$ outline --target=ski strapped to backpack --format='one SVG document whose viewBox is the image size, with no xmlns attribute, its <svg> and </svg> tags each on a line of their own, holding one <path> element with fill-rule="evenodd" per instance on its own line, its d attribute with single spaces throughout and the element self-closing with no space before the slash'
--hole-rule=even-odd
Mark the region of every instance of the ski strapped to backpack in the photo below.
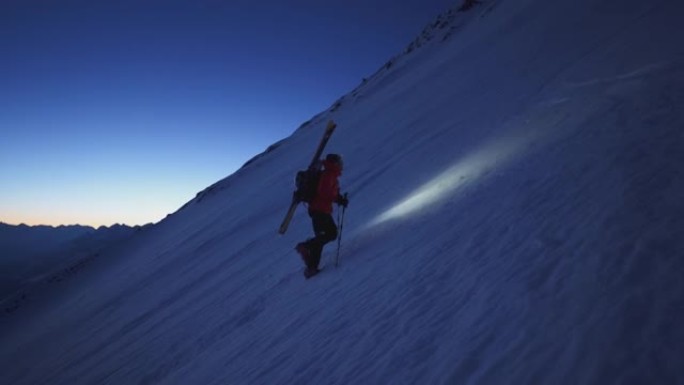
<svg viewBox="0 0 684 385">
<path fill-rule="evenodd" d="M 310 203 L 315 195 L 321 172 L 321 164 L 320 157 L 325 147 L 336 127 L 336 123 L 330 119 L 327 124 L 325 131 L 317 148 L 313 158 L 306 170 L 299 171 L 296 175 L 295 182 L 296 189 L 293 194 L 291 203 L 284 219 L 279 228 L 279 233 L 284 234 L 287 230 L 290 222 L 293 216 L 297 206 L 301 202 Z"/>
</svg>

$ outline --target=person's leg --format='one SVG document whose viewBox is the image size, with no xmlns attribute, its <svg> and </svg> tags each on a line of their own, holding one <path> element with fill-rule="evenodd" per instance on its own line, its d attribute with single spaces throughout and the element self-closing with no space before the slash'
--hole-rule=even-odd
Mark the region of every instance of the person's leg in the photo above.
<svg viewBox="0 0 684 385">
<path fill-rule="evenodd" d="M 332 216 L 333 215 L 322 213 L 312 213 L 311 215 L 315 236 L 316 237 L 308 241 L 310 255 L 308 267 L 317 269 L 320 262 L 323 246 L 327 243 L 337 239 L 337 227 Z"/>
<path fill-rule="evenodd" d="M 315 213 L 309 211 L 309 215 L 312 221 L 312 225 L 314 233 L 314 237 L 310 238 L 305 241 L 301 242 L 296 245 L 295 250 L 298 252 L 308 268 L 310 268 L 313 266 L 312 261 L 312 255 L 316 254 L 320 254 L 320 248 L 316 242 L 317 226 L 317 221 Z"/>
</svg>

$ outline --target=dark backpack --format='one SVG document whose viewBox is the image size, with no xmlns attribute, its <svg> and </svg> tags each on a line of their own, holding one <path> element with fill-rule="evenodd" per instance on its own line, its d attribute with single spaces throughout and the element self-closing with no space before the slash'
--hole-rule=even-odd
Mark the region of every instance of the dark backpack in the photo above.
<svg viewBox="0 0 684 385">
<path fill-rule="evenodd" d="M 318 186 L 322 172 L 322 163 L 319 161 L 312 167 L 306 170 L 302 170 L 297 172 L 295 180 L 296 190 L 294 194 L 296 199 L 300 202 L 311 203 L 315 197 L 317 193 Z"/>
</svg>

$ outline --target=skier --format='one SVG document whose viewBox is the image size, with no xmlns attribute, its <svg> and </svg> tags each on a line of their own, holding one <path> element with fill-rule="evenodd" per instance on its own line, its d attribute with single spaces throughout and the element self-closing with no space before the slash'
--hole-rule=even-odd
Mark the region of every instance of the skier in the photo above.
<svg viewBox="0 0 684 385">
<path fill-rule="evenodd" d="M 348 199 L 339 193 L 339 186 L 338 177 L 342 174 L 343 164 L 341 156 L 337 154 L 328 154 L 323 162 L 324 169 L 320 177 L 315 196 L 309 205 L 308 212 L 312 220 L 314 233 L 314 237 L 298 244 L 295 248 L 306 264 L 305 277 L 308 278 L 320 272 L 318 268 L 320 262 L 323 246 L 337 238 L 338 230 L 332 215 L 333 208 L 332 204 L 336 203 L 346 208 L 348 204 Z"/>
</svg>

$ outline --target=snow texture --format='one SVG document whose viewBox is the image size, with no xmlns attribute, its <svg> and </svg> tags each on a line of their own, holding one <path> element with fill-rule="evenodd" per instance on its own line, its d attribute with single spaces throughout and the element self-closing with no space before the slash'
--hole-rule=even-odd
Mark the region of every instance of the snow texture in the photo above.
<svg viewBox="0 0 684 385">
<path fill-rule="evenodd" d="M 116 258 L 104 259 L 26 307 L 0 319 L 0 383 L 11 384 L 684 384 L 684 260 L 684 203 L 684 44 L 684 2 L 671 0 L 558 0 L 482 1 L 470 10 L 442 16 L 419 47 L 406 51 L 287 138 L 122 247 Z M 337 244 L 327 246 L 323 257 L 324 273 L 307 281 L 302 277 L 302 264 L 292 247 L 311 234 L 309 219 L 301 207 L 286 235 L 276 235 L 289 201 L 295 171 L 306 165 L 328 119 L 339 123 L 327 149 L 344 155 L 345 169 L 340 182 L 352 201 L 346 213 L 339 268 L 333 266 Z"/>
</svg>

